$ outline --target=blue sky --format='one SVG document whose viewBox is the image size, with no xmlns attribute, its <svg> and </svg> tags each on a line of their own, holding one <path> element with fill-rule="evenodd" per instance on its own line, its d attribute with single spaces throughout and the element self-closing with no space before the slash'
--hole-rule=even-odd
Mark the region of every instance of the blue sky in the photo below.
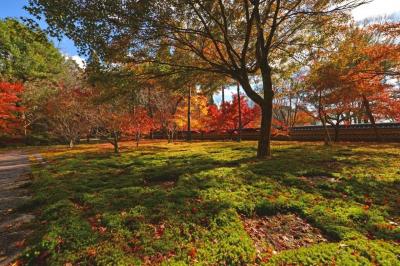
<svg viewBox="0 0 400 266">
<path fill-rule="evenodd" d="M 27 2 L 27 0 L 0 0 L 0 18 L 2 19 L 8 17 L 20 18 L 21 17 L 30 17 L 29 13 L 22 8 Z M 77 50 L 72 40 L 65 37 L 60 43 L 57 39 L 53 39 L 54 44 L 60 49 L 62 53 L 72 57 L 78 54 Z M 46 28 L 46 23 L 42 21 L 39 25 L 43 28 Z"/>
</svg>

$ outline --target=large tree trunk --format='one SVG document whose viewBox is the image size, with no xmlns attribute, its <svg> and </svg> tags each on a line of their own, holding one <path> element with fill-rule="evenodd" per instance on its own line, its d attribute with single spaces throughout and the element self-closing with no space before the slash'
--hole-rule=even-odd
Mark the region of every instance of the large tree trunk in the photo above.
<svg viewBox="0 0 400 266">
<path fill-rule="evenodd" d="M 117 154 L 119 153 L 119 148 L 118 143 L 116 140 L 113 144 L 114 148 L 114 153 Z"/>
<path fill-rule="evenodd" d="M 258 145 L 257 157 L 262 158 L 268 158 L 272 156 L 271 149 L 271 133 L 272 127 L 273 105 L 273 100 L 274 94 L 272 86 L 272 74 L 270 66 L 265 61 L 265 65 L 263 64 L 261 65 L 264 93 L 263 103 L 261 106 L 261 113 L 262 115 L 261 120 L 261 124 L 260 137 Z"/>
<path fill-rule="evenodd" d="M 263 84 L 264 94 L 263 100 L 261 106 L 261 120 L 260 139 L 259 137 L 257 156 L 259 158 L 267 158 L 271 157 L 271 131 L 272 127 L 273 105 L 273 100 L 274 94 L 272 82 L 272 72 L 271 68 L 268 63 L 266 55 L 261 50 L 261 58 L 266 60 L 260 60 L 260 66 Z"/>
<path fill-rule="evenodd" d="M 373 127 L 375 134 L 376 141 L 380 141 L 381 139 L 378 128 L 377 128 L 375 119 L 372 113 L 372 112 L 369 101 L 365 95 L 362 95 L 364 107 L 365 107 L 366 114 L 368 117 Z"/>
<path fill-rule="evenodd" d="M 237 87 L 238 103 L 238 142 L 241 142 L 242 128 L 242 115 L 241 104 L 240 89 L 240 85 L 241 84 L 237 83 Z"/>
<path fill-rule="evenodd" d="M 191 123 L 191 88 L 189 89 L 188 98 L 188 104 L 187 121 L 187 141 L 191 141 L 192 140 Z"/>
<path fill-rule="evenodd" d="M 272 96 L 270 100 L 270 101 L 261 106 L 261 126 L 259 139 L 258 144 L 257 157 L 262 158 L 271 157 L 271 144 L 270 146 L 271 138 L 272 114 Z"/>
<path fill-rule="evenodd" d="M 262 97 L 256 92 L 252 88 L 249 81 L 247 76 L 244 75 L 238 78 L 238 82 L 239 81 L 248 97 L 258 104 L 261 110 L 261 114 L 260 133 L 258 141 L 257 156 L 259 158 L 266 158 L 271 157 L 271 132 L 273 109 L 273 101 L 274 93 L 272 87 L 271 72 L 269 67 L 267 65 L 267 74 L 263 73 L 263 77 L 264 97 Z"/>
</svg>

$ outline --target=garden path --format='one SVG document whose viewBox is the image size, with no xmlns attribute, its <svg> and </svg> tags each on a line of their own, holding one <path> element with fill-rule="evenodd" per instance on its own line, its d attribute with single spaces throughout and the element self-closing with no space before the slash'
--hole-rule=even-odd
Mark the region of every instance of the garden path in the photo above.
<svg viewBox="0 0 400 266">
<path fill-rule="evenodd" d="M 29 224 L 34 220 L 35 216 L 24 208 L 19 208 L 31 199 L 31 193 L 29 187 L 31 180 L 31 164 L 29 159 L 30 155 L 25 152 L 18 150 L 14 150 L 0 153 L 0 266 L 5 266 L 11 264 L 21 253 L 25 245 L 25 241 L 33 231 L 29 228 Z M 34 155 L 37 159 L 41 159 L 40 155 Z"/>
</svg>

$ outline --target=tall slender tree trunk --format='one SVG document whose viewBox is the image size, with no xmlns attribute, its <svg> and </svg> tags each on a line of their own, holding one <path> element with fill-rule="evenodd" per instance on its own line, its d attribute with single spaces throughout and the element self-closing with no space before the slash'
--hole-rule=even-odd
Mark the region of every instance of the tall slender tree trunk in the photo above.
<svg viewBox="0 0 400 266">
<path fill-rule="evenodd" d="M 26 121 L 26 115 L 24 111 L 22 114 L 22 118 L 24 122 L 24 127 L 23 125 L 24 129 L 24 137 L 26 140 L 27 136 L 27 132 L 28 124 Z"/>
<path fill-rule="evenodd" d="M 191 123 L 191 88 L 189 88 L 188 99 L 188 104 L 187 121 L 187 141 L 191 141 L 192 140 Z"/>
<path fill-rule="evenodd" d="M 241 142 L 242 134 L 242 117 L 241 102 L 240 89 L 240 85 L 241 84 L 237 83 L 237 87 L 238 103 L 238 142 Z"/>
<path fill-rule="evenodd" d="M 377 127 L 375 119 L 372 113 L 372 112 L 369 101 L 365 95 L 363 93 L 362 97 L 363 99 L 363 103 L 365 108 L 366 114 L 368 117 L 371 123 L 374 130 L 375 136 L 376 141 L 380 141 L 381 139 L 381 135 L 380 137 L 379 131 Z"/>
<path fill-rule="evenodd" d="M 326 122 L 324 115 L 321 113 L 319 114 L 320 118 L 321 122 L 322 122 L 325 133 L 324 144 L 329 146 L 333 143 L 332 142 L 329 132 Z"/>
<path fill-rule="evenodd" d="M 319 95 L 318 110 L 318 114 L 324 129 L 325 133 L 324 144 L 330 146 L 332 141 L 331 140 L 331 139 L 328 128 L 327 128 L 325 116 L 323 113 L 322 98 L 322 93 L 320 90 Z"/>
<path fill-rule="evenodd" d="M 222 97 L 221 104 L 222 108 L 223 108 L 225 101 L 225 89 L 223 85 L 222 87 Z"/>
<path fill-rule="evenodd" d="M 136 145 L 137 149 L 139 147 L 140 137 L 141 139 L 141 134 L 140 133 L 136 133 Z"/>
<path fill-rule="evenodd" d="M 73 148 L 74 147 L 74 143 L 73 139 L 71 139 L 69 145 L 70 148 Z"/>
</svg>

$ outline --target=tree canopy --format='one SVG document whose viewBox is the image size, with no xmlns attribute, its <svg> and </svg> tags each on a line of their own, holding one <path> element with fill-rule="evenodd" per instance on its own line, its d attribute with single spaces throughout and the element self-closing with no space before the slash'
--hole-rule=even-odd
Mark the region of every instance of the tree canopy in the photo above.
<svg viewBox="0 0 400 266">
<path fill-rule="evenodd" d="M 44 32 L 38 29 L 33 30 L 16 20 L 12 19 L 0 20 L 0 38 L 1 42 L 0 49 L 0 75 L 2 79 L 9 80 L 14 80 L 24 82 L 40 79 L 51 79 L 53 76 L 61 71 L 61 65 L 63 58 L 59 51 L 47 38 Z"/>
<path fill-rule="evenodd" d="M 39 17 L 44 15 L 53 32 L 61 32 L 72 38 L 81 48 L 83 52 L 90 53 L 95 50 L 105 61 L 138 63 L 149 62 L 169 66 L 173 68 L 210 72 L 228 76 L 239 82 L 250 99 L 260 106 L 262 111 L 261 127 L 258 151 L 258 157 L 270 156 L 270 142 L 273 101 L 274 96 L 272 74 L 286 64 L 281 60 L 288 55 L 292 58 L 304 54 L 305 48 L 318 44 L 322 29 L 331 22 L 347 18 L 347 11 L 367 1 L 360 0 L 336 0 L 322 1 L 296 0 L 284 1 L 278 0 L 258 1 L 201 1 L 173 1 L 169 0 L 151 1 L 87 1 L 65 0 L 56 2 L 47 0 L 30 0 L 28 10 Z M 172 56 L 173 60 L 160 60 L 156 57 L 160 44 L 169 47 L 168 51 L 173 54 L 180 53 L 189 55 L 183 60 Z M 252 85 L 252 78 L 255 74 L 261 77 L 261 89 L 257 90 Z"/>
</svg>

